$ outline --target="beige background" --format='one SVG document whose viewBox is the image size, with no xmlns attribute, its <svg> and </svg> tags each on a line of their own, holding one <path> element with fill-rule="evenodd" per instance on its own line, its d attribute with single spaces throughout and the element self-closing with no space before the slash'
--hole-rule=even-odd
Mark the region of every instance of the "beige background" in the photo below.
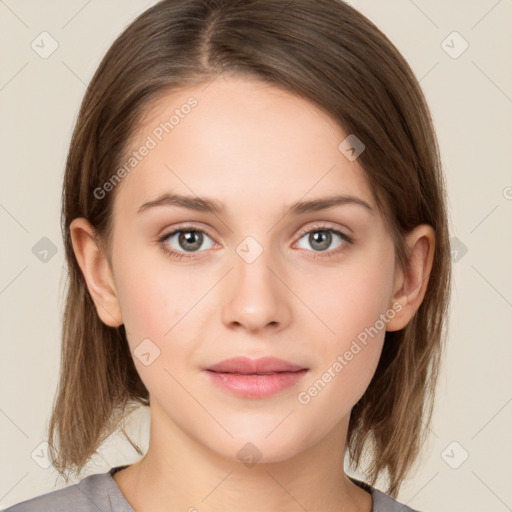
<svg viewBox="0 0 512 512">
<path fill-rule="evenodd" d="M 490 510 L 498 512 L 512 510 L 512 376 L 510 370 L 512 359 L 512 143 L 511 0 L 437 1 L 418 0 L 350 1 L 388 35 L 410 63 L 427 96 L 438 133 L 449 189 L 451 230 L 457 247 L 447 355 L 440 383 L 434 423 L 425 453 L 401 491 L 398 499 L 421 511 Z M 0 217 L 2 244 L 0 267 L 1 351 L 0 370 L 0 508 L 54 489 L 57 472 L 43 468 L 45 428 L 58 378 L 60 318 L 62 299 L 63 252 L 59 221 L 61 181 L 70 134 L 85 87 L 110 43 L 136 15 L 154 2 L 130 0 L 45 0 L 0 0 L 0 55 L 1 160 Z M 108 470 L 112 465 L 129 463 L 138 457 L 128 443 L 112 439 L 87 469 L 84 475 Z M 55 52 L 44 60 L 30 45 L 45 30 L 59 44 Z M 129 430 L 147 447 L 147 415 L 142 411 L 140 427 Z M 51 240 L 57 253 L 48 253 L 43 263 L 39 245 Z M 51 39 L 46 39 L 45 49 L 50 49 Z"/>
</svg>

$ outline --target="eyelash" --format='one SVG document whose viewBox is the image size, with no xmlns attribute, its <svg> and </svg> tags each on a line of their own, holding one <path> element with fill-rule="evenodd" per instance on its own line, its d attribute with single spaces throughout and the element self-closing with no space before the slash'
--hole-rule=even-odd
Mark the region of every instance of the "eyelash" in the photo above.
<svg viewBox="0 0 512 512">
<path fill-rule="evenodd" d="M 180 260 L 194 258 L 196 253 L 201 251 L 192 252 L 188 254 L 176 251 L 164 242 L 172 236 L 181 232 L 198 232 L 206 234 L 213 239 L 213 237 L 207 231 L 188 225 L 182 225 L 158 238 L 158 242 L 161 246 L 163 251 L 170 257 Z M 307 251 L 309 252 L 313 252 L 313 259 L 322 258 L 331 258 L 337 256 L 343 249 L 346 244 L 353 244 L 353 239 L 337 229 L 323 225 L 319 225 L 312 228 L 301 231 L 299 236 L 299 240 L 305 235 L 314 232 L 327 231 L 337 235 L 345 242 L 341 246 L 333 250 L 325 251 Z"/>
</svg>

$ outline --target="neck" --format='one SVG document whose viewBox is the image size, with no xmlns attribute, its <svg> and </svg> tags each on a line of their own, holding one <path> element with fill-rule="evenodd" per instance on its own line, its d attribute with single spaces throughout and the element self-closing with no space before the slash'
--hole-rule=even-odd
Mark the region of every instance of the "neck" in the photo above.
<svg viewBox="0 0 512 512">
<path fill-rule="evenodd" d="M 226 512 L 243 510 L 247 512 L 295 512 L 302 509 L 311 512 L 370 512 L 372 508 L 371 495 L 351 482 L 343 471 L 343 459 L 348 422 L 348 418 L 336 427 L 317 444 L 287 459 L 274 462 L 250 462 L 251 448 L 246 447 L 249 458 L 242 463 L 235 454 L 232 461 L 223 457 L 188 436 L 176 425 L 162 420 L 163 411 L 152 401 L 151 411 L 150 444 L 146 454 L 140 461 L 114 474 L 114 480 L 135 511 L 150 510 L 154 512 L 177 510 L 192 512 Z"/>
</svg>

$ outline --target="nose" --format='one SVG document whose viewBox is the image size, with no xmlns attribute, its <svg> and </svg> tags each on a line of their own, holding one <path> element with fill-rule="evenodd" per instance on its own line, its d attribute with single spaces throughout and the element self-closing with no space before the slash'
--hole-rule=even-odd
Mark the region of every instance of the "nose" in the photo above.
<svg viewBox="0 0 512 512">
<path fill-rule="evenodd" d="M 224 284 L 225 288 L 222 294 L 222 320 L 228 328 L 245 329 L 253 333 L 258 331 L 271 329 L 275 332 L 283 329 L 290 323 L 291 315 L 290 301 L 293 295 L 286 286 L 287 278 L 286 271 L 279 266 L 276 259 L 272 259 L 270 251 L 264 250 L 255 261 L 246 260 L 235 253 L 233 260 L 234 267 Z"/>
</svg>

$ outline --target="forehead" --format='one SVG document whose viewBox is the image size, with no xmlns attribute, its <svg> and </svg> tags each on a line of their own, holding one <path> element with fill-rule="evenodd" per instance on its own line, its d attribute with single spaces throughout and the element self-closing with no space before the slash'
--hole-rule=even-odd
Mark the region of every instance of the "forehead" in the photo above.
<svg viewBox="0 0 512 512">
<path fill-rule="evenodd" d="M 151 104 L 143 115 L 120 167 L 125 166 L 126 172 L 116 193 L 115 208 L 122 209 L 124 214 L 134 213 L 141 204 L 167 192 L 213 197 L 226 204 L 227 213 L 234 213 L 240 206 L 251 207 L 255 212 L 270 208 L 277 210 L 300 199 L 337 193 L 357 196 L 369 203 L 374 204 L 364 171 L 356 160 L 349 160 L 340 146 L 347 136 L 336 122 L 327 114 L 310 102 L 276 86 L 252 79 L 222 75 L 209 83 L 196 85 L 167 93 Z"/>
</svg>

